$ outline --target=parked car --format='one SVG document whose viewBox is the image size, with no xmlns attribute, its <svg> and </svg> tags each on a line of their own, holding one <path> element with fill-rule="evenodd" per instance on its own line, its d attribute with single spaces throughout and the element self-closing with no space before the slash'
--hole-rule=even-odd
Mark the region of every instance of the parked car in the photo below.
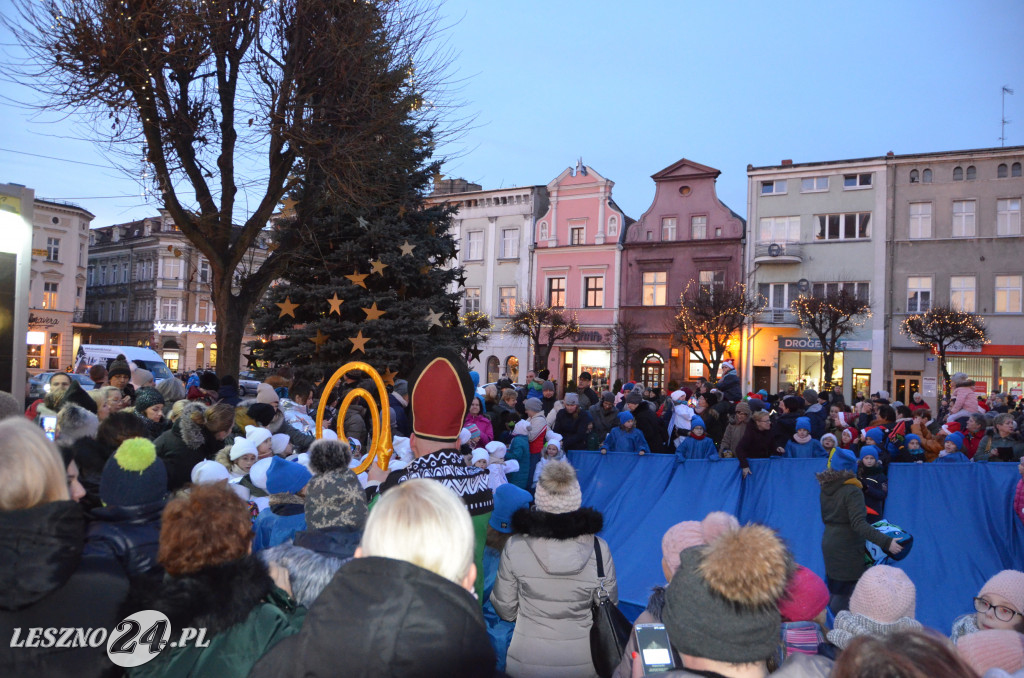
<svg viewBox="0 0 1024 678">
<path fill-rule="evenodd" d="M 83 344 L 79 348 L 74 369 L 76 374 L 86 374 L 91 366 L 98 364 L 108 368 L 118 355 L 124 355 L 129 362 L 132 369 L 142 368 L 151 372 L 157 385 L 165 379 L 173 378 L 173 375 L 159 354 L 149 348 L 130 346 Z"/>
<path fill-rule="evenodd" d="M 240 370 L 238 378 L 238 385 L 239 395 L 243 397 L 256 395 L 258 385 L 261 383 L 254 372 L 247 370 Z"/>
<path fill-rule="evenodd" d="M 65 374 L 79 383 L 83 390 L 90 391 L 94 389 L 95 383 L 85 375 L 79 374 L 59 372 L 46 372 L 34 376 L 29 381 L 28 397 L 33 401 L 45 397 L 49 391 L 49 380 L 56 374 Z"/>
</svg>

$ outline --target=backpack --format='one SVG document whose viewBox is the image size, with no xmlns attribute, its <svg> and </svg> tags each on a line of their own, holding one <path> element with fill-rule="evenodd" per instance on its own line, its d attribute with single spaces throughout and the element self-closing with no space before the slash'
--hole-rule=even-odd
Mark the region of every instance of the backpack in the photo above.
<svg viewBox="0 0 1024 678">
<path fill-rule="evenodd" d="M 870 541 L 866 542 L 865 560 L 868 566 L 887 564 L 904 559 L 911 551 L 913 544 L 913 536 L 895 524 L 883 519 L 874 523 L 872 527 L 897 541 L 904 548 L 899 554 L 895 555 L 890 554 L 877 545 Z"/>
</svg>

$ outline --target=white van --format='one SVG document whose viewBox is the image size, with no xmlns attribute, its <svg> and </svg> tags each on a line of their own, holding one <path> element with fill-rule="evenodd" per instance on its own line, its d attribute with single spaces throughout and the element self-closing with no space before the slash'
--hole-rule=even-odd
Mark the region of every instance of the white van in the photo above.
<svg viewBox="0 0 1024 678">
<path fill-rule="evenodd" d="M 82 344 L 79 348 L 73 372 L 80 374 L 86 374 L 91 366 L 99 364 L 107 368 L 120 353 L 126 357 L 133 369 L 137 367 L 150 371 L 153 375 L 156 383 L 174 377 L 160 356 L 152 349 L 141 347 L 109 345 Z"/>
</svg>

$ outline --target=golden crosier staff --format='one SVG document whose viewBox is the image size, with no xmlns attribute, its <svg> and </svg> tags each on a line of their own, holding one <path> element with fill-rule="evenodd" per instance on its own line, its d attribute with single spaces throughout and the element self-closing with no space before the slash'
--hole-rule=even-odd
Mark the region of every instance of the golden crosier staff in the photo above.
<svg viewBox="0 0 1024 678">
<path fill-rule="evenodd" d="M 338 437 L 343 440 L 347 440 L 344 430 L 344 416 L 350 404 L 355 398 L 360 397 L 366 401 L 370 409 L 372 421 L 372 443 L 362 463 L 352 471 L 358 475 L 367 470 L 376 457 L 379 468 L 386 471 L 393 451 L 390 423 L 390 409 L 388 405 L 388 395 L 382 378 L 372 366 L 363 362 L 350 362 L 338 369 L 327 382 L 322 394 L 330 394 L 338 381 L 349 371 L 360 370 L 369 375 L 376 385 L 381 405 L 379 408 L 370 391 L 360 387 L 354 389 L 347 393 L 339 408 L 337 419 Z M 320 399 L 317 412 L 316 423 L 316 436 L 319 440 L 322 436 L 324 412 L 329 398 L 325 396 Z"/>
</svg>

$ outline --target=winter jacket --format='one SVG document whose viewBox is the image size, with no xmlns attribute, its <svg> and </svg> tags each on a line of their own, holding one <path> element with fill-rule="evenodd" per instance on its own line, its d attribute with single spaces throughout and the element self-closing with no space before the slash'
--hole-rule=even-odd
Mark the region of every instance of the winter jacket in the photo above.
<svg viewBox="0 0 1024 678">
<path fill-rule="evenodd" d="M 667 589 L 660 586 L 654 586 L 646 608 L 636 619 L 633 626 L 634 632 L 630 634 L 622 659 L 613 674 L 613 678 L 632 678 L 632 655 L 637 650 L 635 632 L 636 625 L 650 623 L 661 623 Z M 683 666 L 682 661 L 677 652 L 673 647 L 673 655 L 676 666 Z"/>
<path fill-rule="evenodd" d="M 508 653 L 507 672 L 517 678 L 543 677 L 550 676 L 590 678 L 596 675 L 590 652 L 591 603 L 599 586 L 595 552 L 595 538 L 600 543 L 605 574 L 604 587 L 613 603 L 619 602 L 614 562 L 606 541 L 596 536 L 603 524 L 601 513 L 589 508 L 582 508 L 569 513 L 555 514 L 521 509 L 513 515 L 514 535 L 509 539 L 502 554 L 497 577 L 490 599 L 501 619 L 516 621 L 516 627 Z"/>
<path fill-rule="evenodd" d="M 998 453 L 999 448 L 1011 448 L 1012 460 L 1019 462 L 1024 454 L 1024 440 L 1017 432 L 1005 437 L 1000 436 L 994 429 L 979 442 L 973 461 L 980 462 L 1001 460 Z"/>
<path fill-rule="evenodd" d="M 21 628 L 20 643 L 24 643 L 29 629 L 36 627 L 82 628 L 105 628 L 109 631 L 124 618 L 120 608 L 128 592 L 128 581 L 120 567 L 112 559 L 82 556 L 85 522 L 80 506 L 70 501 L 57 501 L 19 511 L 0 511 L 0 639 L 0 675 L 81 678 L 121 675 L 122 669 L 113 665 L 107 656 L 105 643 L 97 647 L 14 647 L 14 628 Z"/>
<path fill-rule="evenodd" d="M 912 411 L 910 412 L 916 412 L 917 410 L 926 409 L 930 410 L 929 404 L 922 399 L 920 402 L 916 402 L 912 399 L 911 401 L 907 403 L 907 407 Z"/>
<path fill-rule="evenodd" d="M 705 436 L 700 439 L 689 437 L 684 438 L 675 450 L 675 455 L 677 462 L 681 462 L 691 459 L 707 459 L 713 454 L 717 452 L 715 445 L 710 437 Z"/>
<path fill-rule="evenodd" d="M 429 571 L 404 561 L 378 557 L 364 557 L 345 564 L 323 591 L 308 615 L 301 631 L 277 645 L 258 662 L 250 675 L 254 678 L 326 678 L 340 675 L 365 677 L 424 678 L 489 678 L 494 675 L 495 657 L 487 635 L 479 603 L 461 587 Z"/>
<path fill-rule="evenodd" d="M 412 426 L 408 411 L 408 403 L 403 401 L 397 394 L 391 393 L 389 396 L 389 405 L 394 411 L 395 415 L 392 424 L 401 436 L 406 437 L 410 437 L 412 430 Z"/>
<path fill-rule="evenodd" d="M 866 520 L 866 508 L 861 484 L 851 472 L 828 469 L 816 475 L 821 486 L 820 497 L 821 516 L 825 527 L 822 539 L 822 549 L 827 577 L 837 581 L 852 582 L 858 580 L 866 568 L 864 540 L 871 541 L 887 551 L 893 540 L 872 527 Z"/>
<path fill-rule="evenodd" d="M 694 414 L 693 408 L 685 402 L 681 402 L 677 404 L 670 400 L 666 404 L 665 408 L 667 411 L 667 419 L 665 423 L 670 439 L 679 435 L 685 435 L 691 428 L 691 421 Z"/>
<path fill-rule="evenodd" d="M 719 448 L 722 452 L 731 451 L 734 455 L 737 447 L 746 429 L 746 423 L 740 424 L 734 423 L 730 423 L 726 428 L 721 441 Z"/>
<path fill-rule="evenodd" d="M 193 411 L 205 412 L 205 406 L 200 403 L 189 403 L 184 408 L 181 414 L 170 429 L 159 436 L 154 442 L 157 454 L 164 462 L 168 478 L 168 491 L 173 492 L 190 482 L 192 468 L 201 461 L 212 458 L 224 446 L 204 426 L 193 421 L 190 415 Z"/>
<path fill-rule="evenodd" d="M 602 402 L 596 404 L 587 409 L 594 427 L 594 432 L 604 437 L 612 430 L 618 427 L 618 411 L 613 407 L 609 410 L 604 410 Z"/>
<path fill-rule="evenodd" d="M 858 479 L 862 485 L 867 512 L 867 521 L 871 523 L 876 522 L 884 516 L 884 510 L 888 489 L 887 476 L 880 465 L 876 465 L 869 469 L 861 464 L 858 471 Z"/>
<path fill-rule="evenodd" d="M 818 439 L 811 438 L 807 443 L 800 443 L 791 438 L 785 445 L 786 455 L 787 458 L 819 458 L 828 456 L 826 452 Z"/>
<path fill-rule="evenodd" d="M 587 430 L 591 421 L 588 413 L 578 408 L 575 416 L 569 414 L 567 410 L 563 409 L 558 412 L 556 416 L 553 431 L 563 436 L 562 446 L 565 451 L 586 449 L 586 442 Z"/>
<path fill-rule="evenodd" d="M 602 450 L 618 452 L 638 453 L 641 452 L 650 453 L 651 451 L 644 436 L 635 428 L 628 430 L 620 426 L 609 432 L 601 446 Z"/>
<path fill-rule="evenodd" d="M 142 423 L 146 430 L 148 439 L 153 441 L 166 431 L 172 427 L 166 418 L 163 418 L 159 421 L 153 421 L 143 414 L 136 411 L 135 414 Z"/>
<path fill-rule="evenodd" d="M 943 444 L 935 439 L 934 435 L 927 426 L 916 423 L 911 425 L 911 431 L 921 439 L 922 448 L 924 449 L 924 461 L 929 462 L 934 461 L 938 454 L 943 448 Z"/>
<path fill-rule="evenodd" d="M 237 386 L 231 385 L 221 385 L 218 391 L 219 402 L 223 402 L 233 406 L 237 406 L 241 399 Z"/>
<path fill-rule="evenodd" d="M 820 403 L 816 403 L 809 406 L 805 411 L 804 415 L 810 419 L 811 423 L 811 434 L 813 438 L 820 439 L 825 432 L 825 427 L 828 416 L 828 412 Z"/>
<path fill-rule="evenodd" d="M 985 429 L 980 429 L 976 432 L 972 433 L 965 428 L 962 432 L 964 439 L 962 451 L 968 458 L 969 460 L 973 459 L 978 451 L 982 441 L 986 434 Z"/>
<path fill-rule="evenodd" d="M 293 539 L 261 551 L 259 555 L 265 564 L 278 563 L 288 570 L 290 583 L 295 599 L 301 605 L 309 609 L 340 567 L 352 559 L 362 536 L 362 531 L 348 527 L 335 526 L 326 528 L 297 532 Z"/>
<path fill-rule="evenodd" d="M 763 431 L 758 428 L 755 421 L 752 419 L 747 422 L 746 430 L 733 451 L 739 462 L 741 468 L 749 468 L 749 458 L 766 458 L 777 454 L 773 431 L 771 429 Z"/>
<path fill-rule="evenodd" d="M 513 425 L 522 418 L 514 407 L 510 407 L 502 401 L 497 403 L 493 409 L 489 413 L 494 439 L 502 442 L 508 444 L 511 439 Z"/>
<path fill-rule="evenodd" d="M 702 413 L 695 413 L 691 421 L 691 428 L 698 425 L 695 420 L 699 417 L 704 423 L 705 432 L 708 438 L 710 438 L 716 446 L 721 440 L 728 422 L 728 415 L 724 415 L 717 409 L 719 404 L 714 405 L 716 406 L 705 409 Z"/>
<path fill-rule="evenodd" d="M 953 415 L 961 412 L 974 413 L 980 413 L 982 410 L 978 402 L 978 394 L 974 389 L 974 384 L 973 380 L 967 380 L 956 385 L 951 394 L 952 401 L 949 410 L 949 415 Z"/>
<path fill-rule="evenodd" d="M 506 455 L 506 461 L 516 460 L 519 464 L 519 471 L 508 473 L 506 477 L 509 483 L 513 484 L 523 489 L 528 489 L 529 485 L 529 471 L 530 463 L 529 442 L 527 436 L 522 435 L 518 436 L 513 436 L 508 448 Z"/>
<path fill-rule="evenodd" d="M 577 393 L 580 399 L 580 411 L 587 411 L 591 405 L 599 404 L 600 396 L 594 389 L 590 387 L 579 389 L 577 389 Z"/>
<path fill-rule="evenodd" d="M 161 518 L 166 501 L 161 501 L 135 506 L 104 506 L 91 511 L 83 555 L 104 556 L 115 560 L 131 579 L 154 570 L 161 573 L 164 569 L 157 563 Z"/>
<path fill-rule="evenodd" d="M 476 448 L 483 448 L 488 443 L 495 439 L 491 421 L 486 415 L 481 414 L 475 415 L 471 414 L 467 414 L 465 418 L 463 426 L 467 427 L 471 424 L 475 424 L 480 431 L 481 435 L 476 444 Z"/>
<path fill-rule="evenodd" d="M 735 370 L 730 370 L 717 383 L 716 388 L 721 391 L 725 399 L 733 403 L 737 402 L 742 399 L 741 387 L 738 375 Z"/>
<path fill-rule="evenodd" d="M 99 485 L 106 462 L 115 450 L 108 448 L 93 438 L 83 437 L 74 441 L 71 445 L 74 451 L 75 460 L 79 470 L 79 480 L 86 492 L 86 496 L 81 499 L 79 503 L 86 514 L 102 505 L 99 495 Z"/>
<path fill-rule="evenodd" d="M 546 417 L 552 410 L 555 406 L 558 401 L 556 397 L 553 394 L 550 398 L 544 397 L 542 393 L 539 397 L 543 408 L 543 413 Z"/>
<path fill-rule="evenodd" d="M 291 494 L 271 494 L 270 499 L 270 508 L 261 512 L 257 518 L 253 527 L 254 537 L 252 545 L 253 553 L 275 546 L 293 538 L 294 534 L 306 528 L 304 508 L 304 502 L 302 498 Z"/>
<path fill-rule="evenodd" d="M 827 678 L 831 675 L 834 664 L 833 660 L 821 655 L 807 655 L 798 653 L 790 656 L 780 668 L 770 674 L 772 678 Z M 719 676 L 720 674 L 709 672 L 694 672 L 683 669 L 670 671 L 656 675 L 666 678 L 707 678 L 711 676 Z"/>
<path fill-rule="evenodd" d="M 650 402 L 645 400 L 638 405 L 632 413 L 636 422 L 636 429 L 642 433 L 647 442 L 650 451 L 660 453 L 666 451 L 666 445 L 668 441 L 667 429 L 658 420 L 655 411 Z"/>
<path fill-rule="evenodd" d="M 254 555 L 242 559 L 204 568 L 194 573 L 177 577 L 166 577 L 158 583 L 140 582 L 133 590 L 130 611 L 149 609 L 161 612 L 169 618 L 172 632 L 178 634 L 183 627 L 206 628 L 205 640 L 209 645 L 200 649 L 194 642 L 184 646 L 164 649 L 152 660 L 127 672 L 131 678 L 245 678 L 259 658 L 283 639 L 296 633 L 301 628 L 306 611 L 275 586 L 264 564 Z"/>
</svg>

